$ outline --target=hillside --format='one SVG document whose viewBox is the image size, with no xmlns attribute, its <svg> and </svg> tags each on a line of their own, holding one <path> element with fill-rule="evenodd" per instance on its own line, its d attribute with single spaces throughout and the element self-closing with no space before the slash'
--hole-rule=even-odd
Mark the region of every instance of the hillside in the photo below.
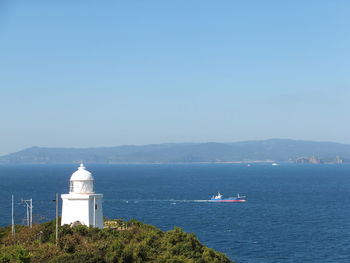
<svg viewBox="0 0 350 263">
<path fill-rule="evenodd" d="M 271 140 L 251 141 L 228 143 L 178 143 L 137 146 L 123 146 L 91 148 L 55 148 L 33 147 L 14 153 L 0 157 L 0 163 L 5 164 L 43 164 L 47 163 L 51 164 L 68 163 L 83 161 L 87 163 L 184 163 L 207 162 L 229 162 L 252 161 L 267 161 L 267 160 L 280 162 L 287 161 L 294 161 L 299 158 L 312 156 L 332 162 L 338 155 L 345 161 L 350 159 L 350 145 L 330 142 L 320 142 L 280 139 L 269 139 Z"/>
<path fill-rule="evenodd" d="M 120 220 L 109 221 L 109 227 L 102 230 L 95 228 L 90 228 L 83 226 L 70 227 L 66 225 L 59 228 L 59 239 L 57 247 L 55 240 L 55 221 L 42 224 L 34 225 L 32 229 L 22 226 L 17 226 L 17 230 L 15 239 L 11 238 L 11 227 L 0 228 L 0 262 L 7 263 L 107 263 L 117 262 L 124 263 L 140 263 L 144 262 L 155 263 L 232 263 L 224 254 L 215 251 L 201 244 L 195 236 L 184 232 L 179 228 L 164 232 L 152 226 L 144 224 L 134 220 L 128 222 L 124 222 Z"/>
</svg>

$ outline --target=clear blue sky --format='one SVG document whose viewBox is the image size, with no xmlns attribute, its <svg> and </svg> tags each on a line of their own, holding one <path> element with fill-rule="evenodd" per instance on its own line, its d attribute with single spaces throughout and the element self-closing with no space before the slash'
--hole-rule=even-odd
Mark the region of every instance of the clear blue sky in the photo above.
<svg viewBox="0 0 350 263">
<path fill-rule="evenodd" d="M 284 138 L 333 141 L 350 143 L 350 0 L 232 1 L 179 0 L 99 1 L 34 1 L 2 0 L 0 7 L 0 155 L 32 146 L 79 147 L 172 142 L 224 142 L 255 139 Z"/>
</svg>

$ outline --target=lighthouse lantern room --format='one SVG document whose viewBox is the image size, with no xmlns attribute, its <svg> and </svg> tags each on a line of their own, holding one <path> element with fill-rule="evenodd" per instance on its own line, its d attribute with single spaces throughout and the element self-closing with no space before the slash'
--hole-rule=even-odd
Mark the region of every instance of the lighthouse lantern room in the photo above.
<svg viewBox="0 0 350 263">
<path fill-rule="evenodd" d="M 103 194 L 95 194 L 93 184 L 94 179 L 91 173 L 87 171 L 83 164 L 81 164 L 77 171 L 73 173 L 70 179 L 70 189 L 69 194 L 61 194 L 62 202 L 62 213 L 61 224 L 71 224 L 77 222 L 85 225 L 94 227 L 103 228 L 103 215 L 102 204 Z"/>
</svg>

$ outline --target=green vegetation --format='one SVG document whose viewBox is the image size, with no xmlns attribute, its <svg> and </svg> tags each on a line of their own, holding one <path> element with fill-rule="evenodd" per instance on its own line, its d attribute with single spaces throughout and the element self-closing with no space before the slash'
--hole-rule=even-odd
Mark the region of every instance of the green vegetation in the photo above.
<svg viewBox="0 0 350 263">
<path fill-rule="evenodd" d="M 34 225 L 32 229 L 22 226 L 17 226 L 16 238 L 12 239 L 10 227 L 0 228 L 0 263 L 97 263 L 107 263 L 111 262 L 122 263 L 139 263 L 143 262 L 162 263 L 233 263 L 223 254 L 215 251 L 201 244 L 194 234 L 189 234 L 184 232 L 179 228 L 164 232 L 152 226 L 133 220 L 126 222 L 119 220 L 113 220 L 106 222 L 107 227 L 102 230 L 95 228 L 89 228 L 85 226 L 78 226 L 74 227 L 64 226 L 59 228 L 59 240 L 57 246 L 55 240 L 55 221 L 42 224 Z"/>
</svg>

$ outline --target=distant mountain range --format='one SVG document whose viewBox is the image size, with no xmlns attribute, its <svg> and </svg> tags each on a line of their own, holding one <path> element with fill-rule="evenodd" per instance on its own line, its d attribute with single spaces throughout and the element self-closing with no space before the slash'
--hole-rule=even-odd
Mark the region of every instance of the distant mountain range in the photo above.
<svg viewBox="0 0 350 263">
<path fill-rule="evenodd" d="M 33 147 L 14 153 L 0 157 L 0 163 L 5 164 L 51 164 L 74 163 L 82 161 L 88 163 L 193 163 L 206 162 L 210 163 L 225 162 L 287 162 L 318 163 L 327 162 L 331 163 L 350 162 L 350 145 L 330 142 L 321 142 L 281 139 L 268 139 L 270 140 L 248 141 L 229 143 L 217 143 L 213 142 L 203 143 L 176 143 L 156 144 L 140 146 L 124 146 L 108 147 L 86 148 L 57 148 Z"/>
</svg>

